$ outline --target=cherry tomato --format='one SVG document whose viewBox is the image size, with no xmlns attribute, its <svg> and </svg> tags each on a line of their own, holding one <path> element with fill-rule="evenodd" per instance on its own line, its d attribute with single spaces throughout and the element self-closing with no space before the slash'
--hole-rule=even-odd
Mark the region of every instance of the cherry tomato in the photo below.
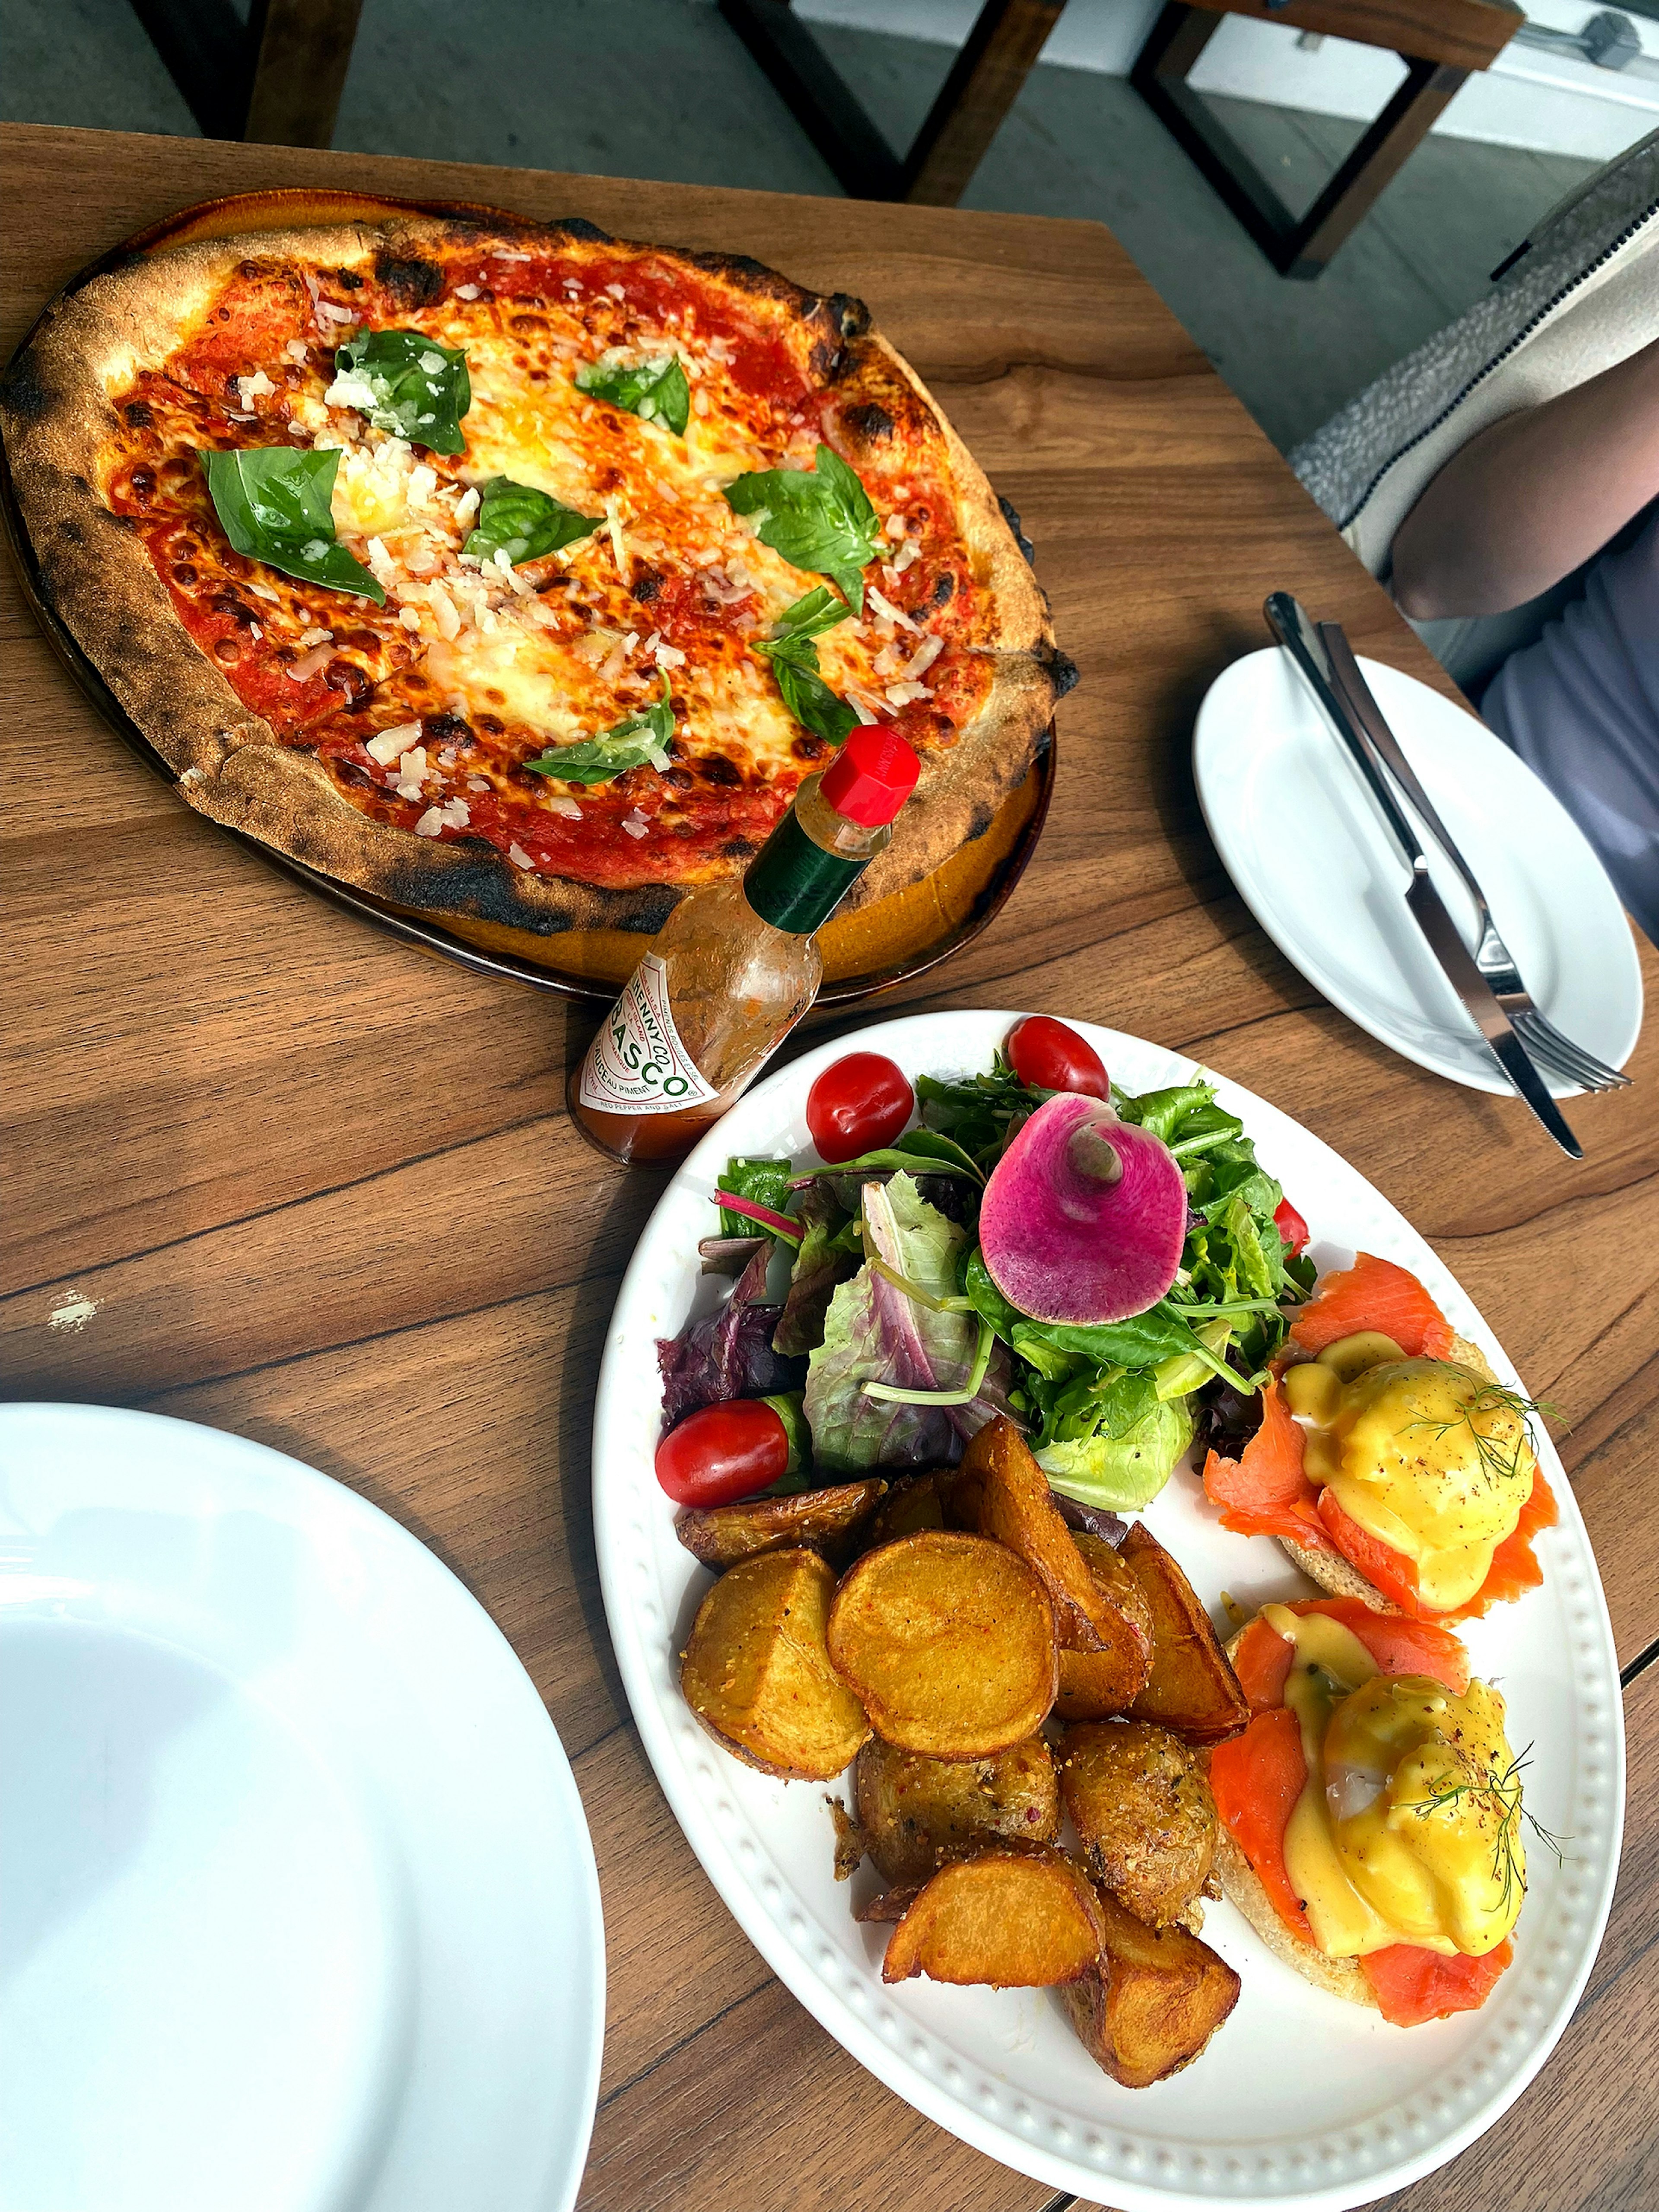
<svg viewBox="0 0 1659 2212">
<path fill-rule="evenodd" d="M 677 1504 L 699 1507 L 714 1506 L 755 1496 L 785 1474 L 789 1459 L 788 1440 L 783 1420 L 775 1408 L 759 1399 L 735 1399 L 704 1407 L 686 1417 L 658 1444 L 654 1469 L 662 1488 Z"/>
<path fill-rule="evenodd" d="M 1070 1026 L 1051 1017 L 1035 1015 L 1022 1019 L 1010 1032 L 1004 1048 L 1013 1071 L 1022 1083 L 1053 1091 L 1066 1091 L 1103 1098 L 1110 1097 L 1107 1070 L 1091 1046 Z"/>
<path fill-rule="evenodd" d="M 821 1073 L 810 1090 L 806 1107 L 806 1122 L 817 1152 L 825 1163 L 838 1164 L 890 1146 L 904 1128 L 915 1108 L 914 1091 L 908 1079 L 892 1060 L 873 1052 L 858 1052 L 845 1056 Z"/>
<path fill-rule="evenodd" d="M 1273 1222 L 1291 1255 L 1301 1254 L 1309 1242 L 1310 1231 L 1306 1222 L 1287 1199 L 1282 1199 L 1273 1215 Z"/>
</svg>

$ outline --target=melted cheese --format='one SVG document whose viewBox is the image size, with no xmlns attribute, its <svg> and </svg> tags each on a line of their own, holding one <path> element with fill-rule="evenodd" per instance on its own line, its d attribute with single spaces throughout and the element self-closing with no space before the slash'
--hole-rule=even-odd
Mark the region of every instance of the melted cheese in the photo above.
<svg viewBox="0 0 1659 2212">
<path fill-rule="evenodd" d="M 1352 1632 L 1323 1614 L 1298 1615 L 1274 1604 L 1262 1616 L 1296 1650 L 1284 1696 L 1299 1724 L 1308 1777 L 1285 1831 L 1285 1870 L 1304 1905 L 1317 1947 L 1332 1958 L 1354 1958 L 1395 1943 L 1477 1956 L 1493 1949 L 1513 1929 L 1525 1892 L 1525 1863 L 1520 1833 L 1520 1789 L 1504 1731 L 1502 1697 L 1478 1680 L 1460 1698 L 1428 1676 L 1383 1676 Z"/>
<path fill-rule="evenodd" d="M 1366 1343 L 1343 1339 L 1313 1362 L 1287 1370 L 1285 1382 L 1290 1409 L 1307 1425 L 1304 1461 L 1310 1479 L 1330 1487 L 1339 1504 L 1360 1527 L 1416 1563 L 1420 1598 L 1432 1610 L 1451 1610 L 1474 1595 L 1486 1578 L 1497 1545 L 1513 1531 L 1533 1486 L 1536 1466 L 1522 1415 L 1469 1370 L 1449 1362 L 1404 1357 L 1389 1339 L 1369 1335 Z"/>
</svg>

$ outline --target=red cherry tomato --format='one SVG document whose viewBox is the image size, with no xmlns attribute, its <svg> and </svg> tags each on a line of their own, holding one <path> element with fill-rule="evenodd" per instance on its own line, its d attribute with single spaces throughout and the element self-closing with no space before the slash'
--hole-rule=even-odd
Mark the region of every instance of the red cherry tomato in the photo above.
<svg viewBox="0 0 1659 2212">
<path fill-rule="evenodd" d="M 788 1442 L 784 1423 L 775 1408 L 759 1399 L 738 1399 L 706 1406 L 686 1417 L 658 1444 L 654 1469 L 662 1489 L 678 1504 L 698 1507 L 715 1506 L 754 1496 L 783 1476 L 788 1463 Z"/>
<path fill-rule="evenodd" d="M 1309 1243 L 1310 1232 L 1307 1223 L 1287 1199 L 1282 1199 L 1273 1215 L 1273 1222 L 1291 1255 L 1300 1254 Z"/>
<path fill-rule="evenodd" d="M 873 1052 L 859 1052 L 844 1056 L 819 1074 L 808 1094 L 805 1119 L 816 1148 L 825 1163 L 838 1164 L 890 1146 L 904 1128 L 915 1108 L 914 1091 L 908 1079 L 892 1060 Z"/>
<path fill-rule="evenodd" d="M 1010 1032 L 1004 1050 L 1015 1073 L 1023 1084 L 1053 1091 L 1067 1091 L 1107 1099 L 1110 1096 L 1108 1073 L 1097 1054 L 1077 1031 L 1054 1018 L 1036 1014 L 1022 1019 Z"/>
</svg>

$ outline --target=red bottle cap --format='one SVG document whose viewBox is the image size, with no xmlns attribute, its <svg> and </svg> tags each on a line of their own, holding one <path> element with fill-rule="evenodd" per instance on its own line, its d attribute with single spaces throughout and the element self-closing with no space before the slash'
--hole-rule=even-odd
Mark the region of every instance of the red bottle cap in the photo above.
<svg viewBox="0 0 1659 2212">
<path fill-rule="evenodd" d="M 919 758 L 908 743 L 890 731 L 872 726 L 862 726 L 849 733 L 836 759 L 822 775 L 821 797 L 839 815 L 864 827 L 876 827 L 893 822 L 916 785 L 920 770 Z"/>
</svg>

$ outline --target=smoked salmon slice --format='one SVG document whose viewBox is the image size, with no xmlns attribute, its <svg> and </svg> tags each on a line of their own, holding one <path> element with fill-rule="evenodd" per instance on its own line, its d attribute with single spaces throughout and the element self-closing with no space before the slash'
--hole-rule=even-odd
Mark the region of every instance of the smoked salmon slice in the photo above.
<svg viewBox="0 0 1659 2212">
<path fill-rule="evenodd" d="M 1310 1357 L 1343 1337 L 1363 1331 L 1376 1331 L 1391 1337 L 1408 1357 L 1449 1358 L 1454 1340 L 1454 1330 L 1420 1282 L 1405 1268 L 1374 1255 L 1360 1252 L 1352 1267 L 1325 1276 L 1314 1299 L 1297 1313 L 1290 1328 L 1290 1340 Z"/>
<path fill-rule="evenodd" d="M 1442 1613 L 1424 1607 L 1419 1595 L 1416 1563 L 1364 1529 L 1341 1507 L 1329 1488 L 1319 1492 L 1316 1511 L 1332 1546 L 1371 1582 L 1371 1585 L 1414 1620 L 1446 1622 L 1482 1616 L 1495 1604 L 1516 1598 L 1541 1583 L 1543 1575 L 1531 1545 L 1534 1534 L 1558 1520 L 1559 1507 L 1545 1476 L 1539 1469 L 1514 1531 L 1497 1547 L 1488 1575 L 1475 1595 L 1461 1607 Z"/>
<path fill-rule="evenodd" d="M 1376 1996 L 1383 2018 L 1396 2026 L 1408 2027 L 1480 2008 L 1513 1957 L 1512 1944 L 1507 1940 L 1483 1956 L 1448 1955 L 1407 1945 L 1390 1946 L 1361 1957 L 1358 1962 Z"/>
<path fill-rule="evenodd" d="M 1445 1628 L 1429 1622 L 1380 1613 L 1354 1597 L 1334 1597 L 1294 1602 L 1286 1608 L 1295 1615 L 1322 1614 L 1339 1621 L 1357 1637 L 1383 1674 L 1429 1675 L 1460 1695 L 1468 1688 L 1469 1674 L 1468 1654 L 1460 1639 Z M 1234 1659 L 1235 1673 L 1255 1713 L 1280 1705 L 1293 1648 L 1259 1615 L 1243 1632 Z"/>
<path fill-rule="evenodd" d="M 1294 1934 L 1311 1942 L 1312 1930 L 1286 1872 L 1284 1856 L 1285 1830 L 1307 1778 L 1299 1723 L 1292 1711 L 1282 1705 L 1257 1716 L 1243 1733 L 1214 1747 L 1210 1754 L 1209 1783 L 1218 1817 L 1227 1826 L 1266 1889 L 1281 1920 Z"/>
<path fill-rule="evenodd" d="M 1236 1462 L 1212 1449 L 1206 1458 L 1202 1481 L 1209 1501 L 1221 1509 L 1222 1525 L 1237 1533 L 1288 1536 L 1306 1546 L 1327 1549 L 1329 1541 L 1317 1518 L 1318 1492 L 1304 1471 L 1302 1431 L 1289 1412 L 1279 1380 L 1271 1378 L 1261 1393 L 1262 1422 Z"/>
</svg>

